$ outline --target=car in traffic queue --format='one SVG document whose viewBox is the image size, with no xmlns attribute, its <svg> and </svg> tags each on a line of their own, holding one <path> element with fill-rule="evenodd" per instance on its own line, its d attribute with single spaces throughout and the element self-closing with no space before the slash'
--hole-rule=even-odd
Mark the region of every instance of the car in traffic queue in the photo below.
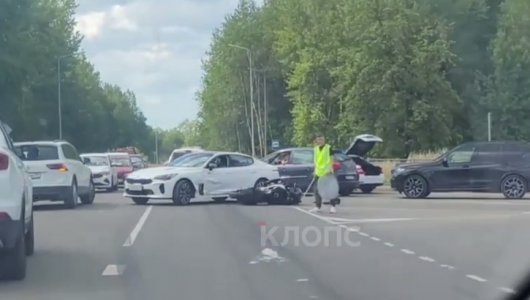
<svg viewBox="0 0 530 300">
<path fill-rule="evenodd" d="M 462 144 L 445 153 L 434 160 L 426 162 L 398 164 L 392 171 L 391 187 L 403 194 L 408 198 L 425 198 L 432 192 L 481 192 L 502 193 L 507 199 L 518 199 L 523 197 L 528 190 L 528 183 L 530 179 L 530 144 L 523 142 L 500 142 L 471 142 Z"/>
<path fill-rule="evenodd" d="M 11 130 L 8 126 L 0 121 L 0 238 L 0 279 L 21 280 L 25 278 L 26 274 L 26 256 L 31 256 L 34 252 L 34 233 L 32 192 L 32 184 L 25 167 L 9 135 Z"/>
<path fill-rule="evenodd" d="M 108 191 L 114 191 L 118 189 L 118 175 L 116 170 L 111 167 L 111 163 L 109 155 L 105 153 L 86 153 L 80 155 L 82 159 L 84 164 L 91 170 L 93 183 L 96 189 L 104 189 Z"/>
<path fill-rule="evenodd" d="M 175 160 L 168 166 L 138 170 L 128 176 L 125 183 L 124 196 L 131 198 L 137 204 L 146 204 L 149 200 L 170 199 L 177 205 L 188 205 L 193 199 L 204 198 L 210 198 L 216 201 L 224 201 L 232 192 L 243 189 L 263 186 L 269 179 L 275 179 L 279 177 L 278 168 L 267 164 L 250 156 L 241 153 L 225 152 L 202 151 L 195 153 L 190 153 Z"/>
<path fill-rule="evenodd" d="M 293 183 L 304 191 L 308 189 L 313 179 L 314 167 L 314 149 L 310 148 L 286 148 L 272 153 L 263 158 L 264 162 L 278 167 L 281 178 L 289 183 Z M 335 172 L 339 185 L 339 193 L 343 196 L 350 195 L 359 185 L 359 176 L 355 164 L 350 158 L 340 151 L 336 150 L 333 156 L 333 164 Z M 312 188 L 314 188 L 314 183 Z"/>
<path fill-rule="evenodd" d="M 173 150 L 168 159 L 164 164 L 164 165 L 168 165 L 175 160 L 187 154 L 205 151 L 202 148 L 198 147 L 186 147 L 184 148 L 180 148 Z"/>
<path fill-rule="evenodd" d="M 379 186 L 384 185 L 385 177 L 381 167 L 374 165 L 368 160 L 367 155 L 374 147 L 377 144 L 383 142 L 381 138 L 377 136 L 369 134 L 363 134 L 355 137 L 352 143 L 344 152 L 347 155 L 352 158 L 356 165 L 359 176 L 359 190 L 364 193 L 370 193 Z"/>
<path fill-rule="evenodd" d="M 147 167 L 147 164 L 145 160 L 144 159 L 143 155 L 139 154 L 130 154 L 130 157 L 132 165 L 134 170 L 137 170 L 142 169 Z"/>
<path fill-rule="evenodd" d="M 130 173 L 134 171 L 134 168 L 129 154 L 124 152 L 114 152 L 108 153 L 111 163 L 111 167 L 117 172 L 118 182 L 118 186 L 123 186 L 126 178 Z"/>
<path fill-rule="evenodd" d="M 67 141 L 55 140 L 57 141 L 45 141 L 23 142 L 14 143 L 20 154 L 32 181 L 33 189 L 33 201 L 49 200 L 52 201 L 63 201 L 66 208 L 76 208 L 79 198 L 83 204 L 92 204 L 95 197 L 95 188 L 92 179 L 92 171 L 86 166 L 85 166 L 75 147 Z"/>
</svg>

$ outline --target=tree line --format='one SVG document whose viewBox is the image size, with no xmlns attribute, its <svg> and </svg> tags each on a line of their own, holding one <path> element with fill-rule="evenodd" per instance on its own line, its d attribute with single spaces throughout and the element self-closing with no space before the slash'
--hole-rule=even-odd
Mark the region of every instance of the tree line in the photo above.
<svg viewBox="0 0 530 300">
<path fill-rule="evenodd" d="M 530 18 L 530 0 L 518 0 L 267 0 L 261 7 L 251 0 L 241 0 L 235 10 L 214 33 L 208 55 L 203 64 L 204 76 L 197 98 L 200 108 L 199 117 L 194 122 L 196 143 L 208 148 L 250 152 L 253 135 L 257 156 L 269 152 L 271 140 L 279 140 L 281 145 L 304 146 L 310 144 L 314 133 L 323 132 L 336 147 L 346 147 L 357 134 L 372 133 L 385 139 L 375 154 L 382 157 L 406 157 L 409 153 L 446 148 L 465 141 L 487 140 L 487 113 L 492 115 L 492 138 L 496 140 L 530 140 Z"/>
</svg>

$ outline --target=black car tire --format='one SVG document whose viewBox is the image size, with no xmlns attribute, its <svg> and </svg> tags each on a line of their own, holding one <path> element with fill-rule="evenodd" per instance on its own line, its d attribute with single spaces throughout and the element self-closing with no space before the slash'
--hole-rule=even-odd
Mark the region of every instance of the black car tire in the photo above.
<svg viewBox="0 0 530 300">
<path fill-rule="evenodd" d="M 95 196 L 95 188 L 93 183 L 91 179 L 90 181 L 89 186 L 89 191 L 87 194 L 83 195 L 80 196 L 81 203 L 86 205 L 91 204 L 94 202 Z"/>
<path fill-rule="evenodd" d="M 78 189 L 76 180 L 74 179 L 70 188 L 69 187 L 69 192 L 64 201 L 64 204 L 66 208 L 73 209 L 77 206 L 78 196 Z"/>
<path fill-rule="evenodd" d="M 132 199 L 135 204 L 138 205 L 143 205 L 147 204 L 147 203 L 149 200 L 149 198 L 143 198 L 137 197 L 133 197 Z"/>
<path fill-rule="evenodd" d="M 211 198 L 216 202 L 220 202 L 218 203 L 222 202 L 227 201 L 225 200 L 229 197 L 215 197 Z"/>
<path fill-rule="evenodd" d="M 34 239 L 34 224 L 33 217 L 32 217 L 29 224 L 29 227 L 24 237 L 25 241 L 25 254 L 28 256 L 32 256 L 34 253 L 35 242 Z"/>
<path fill-rule="evenodd" d="M 373 186 L 361 186 L 360 189 L 363 192 L 361 193 L 368 194 L 370 193 L 377 187 Z"/>
<path fill-rule="evenodd" d="M 404 180 L 403 187 L 403 192 L 407 198 L 411 198 L 416 199 L 423 198 L 427 197 L 430 193 L 430 189 L 426 180 L 423 176 L 415 174 L 407 176 Z"/>
<path fill-rule="evenodd" d="M 501 184 L 501 191 L 506 199 L 519 199 L 523 198 L 526 192 L 528 187 L 527 182 L 523 177 L 519 175 L 513 174 L 514 175 L 509 175 L 502 179 Z"/>
<path fill-rule="evenodd" d="M 23 229 L 17 238 L 17 240 L 14 248 L 8 250 L 1 256 L 0 263 L 2 267 L 0 270 L 2 279 L 11 280 L 21 280 L 25 278 L 26 274 L 26 267 L 27 261 L 25 240 L 24 229 Z"/>
<path fill-rule="evenodd" d="M 174 204 L 180 206 L 189 205 L 192 198 L 193 198 L 194 192 L 193 184 L 188 180 L 186 179 L 182 179 L 176 183 L 174 188 L 173 191 L 173 195 L 172 200 Z"/>
</svg>

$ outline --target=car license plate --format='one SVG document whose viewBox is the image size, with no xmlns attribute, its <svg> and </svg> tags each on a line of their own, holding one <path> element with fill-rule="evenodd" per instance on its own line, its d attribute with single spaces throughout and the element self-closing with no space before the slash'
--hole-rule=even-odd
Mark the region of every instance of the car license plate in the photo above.
<svg viewBox="0 0 530 300">
<path fill-rule="evenodd" d="M 128 189 L 132 191 L 141 191 L 143 190 L 143 186 L 138 184 L 132 184 L 128 186 Z"/>
<path fill-rule="evenodd" d="M 344 177 L 348 180 L 353 180 L 356 178 L 353 176 L 346 176 Z"/>
</svg>

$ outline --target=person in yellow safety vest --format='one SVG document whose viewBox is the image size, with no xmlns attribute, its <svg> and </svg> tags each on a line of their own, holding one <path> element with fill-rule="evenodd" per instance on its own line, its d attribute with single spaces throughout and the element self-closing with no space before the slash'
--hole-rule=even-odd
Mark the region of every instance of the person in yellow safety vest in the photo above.
<svg viewBox="0 0 530 300">
<path fill-rule="evenodd" d="M 317 184 L 319 177 L 322 177 L 334 172 L 333 165 L 333 151 L 331 146 L 326 143 L 325 137 L 321 134 L 317 134 L 315 141 L 316 145 L 314 148 L 314 174 L 315 178 L 313 182 L 315 187 L 314 191 L 316 207 L 309 211 L 314 213 L 321 211 L 322 203 L 322 199 L 318 191 Z M 329 213 L 336 213 L 336 205 L 339 199 L 331 199 L 330 201 L 330 205 Z"/>
</svg>

